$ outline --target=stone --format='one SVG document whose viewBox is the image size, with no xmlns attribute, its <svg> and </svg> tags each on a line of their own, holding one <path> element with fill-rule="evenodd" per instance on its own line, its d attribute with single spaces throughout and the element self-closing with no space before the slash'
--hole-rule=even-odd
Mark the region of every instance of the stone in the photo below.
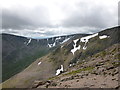
<svg viewBox="0 0 120 90">
<path fill-rule="evenodd" d="M 116 89 L 120 90 L 120 85 L 116 85 L 118 86 L 115 86 L 115 90 Z"/>
<path fill-rule="evenodd" d="M 57 83 L 53 82 L 49 85 L 53 86 L 57 86 Z"/>
<path fill-rule="evenodd" d="M 79 82 L 79 80 L 75 81 L 78 82 Z"/>
<path fill-rule="evenodd" d="M 46 82 L 45 81 L 35 80 L 33 85 L 32 88 L 36 88 L 41 85 L 44 85 Z"/>
<path fill-rule="evenodd" d="M 107 86 L 105 85 L 107 84 L 103 83 L 100 85 Z"/>
<path fill-rule="evenodd" d="M 112 80 L 116 80 L 115 76 L 114 78 L 113 76 Z"/>
<path fill-rule="evenodd" d="M 94 84 L 91 84 L 90 87 L 95 86 Z"/>
<path fill-rule="evenodd" d="M 107 70 L 114 69 L 114 66 L 110 66 L 106 68 Z"/>
</svg>

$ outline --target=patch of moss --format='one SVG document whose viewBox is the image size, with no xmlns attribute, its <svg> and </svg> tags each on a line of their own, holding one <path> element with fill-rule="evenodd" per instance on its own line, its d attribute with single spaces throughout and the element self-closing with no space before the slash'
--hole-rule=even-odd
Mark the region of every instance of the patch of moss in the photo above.
<svg viewBox="0 0 120 90">
<path fill-rule="evenodd" d="M 116 48 L 115 48 L 110 52 L 112 53 L 116 51 Z"/>
<path fill-rule="evenodd" d="M 107 54 L 105 51 L 103 51 L 99 54 L 103 57 Z"/>
<path fill-rule="evenodd" d="M 49 60 L 49 62 L 55 61 L 56 60 L 55 57 L 50 57 Z"/>
<path fill-rule="evenodd" d="M 48 80 L 60 79 L 59 78 L 58 76 L 56 76 L 48 78 Z"/>
<path fill-rule="evenodd" d="M 99 54 L 96 54 L 95 57 L 96 58 L 100 56 Z"/>
<path fill-rule="evenodd" d="M 81 69 L 69 72 L 69 73 L 63 75 L 69 75 L 79 73 L 83 71 L 88 71 L 93 69 L 93 67 L 88 67 Z"/>
<path fill-rule="evenodd" d="M 120 64 L 119 59 L 118 61 L 112 62 L 112 64 L 115 68 L 116 67 L 120 66 Z"/>
<path fill-rule="evenodd" d="M 113 56 L 115 57 L 115 58 L 120 60 L 120 54 L 117 54 Z"/>
</svg>

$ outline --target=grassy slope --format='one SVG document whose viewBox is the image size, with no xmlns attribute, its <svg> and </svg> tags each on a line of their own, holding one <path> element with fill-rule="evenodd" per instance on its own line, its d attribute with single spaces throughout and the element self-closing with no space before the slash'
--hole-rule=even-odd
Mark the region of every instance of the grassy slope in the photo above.
<svg viewBox="0 0 120 90">
<path fill-rule="evenodd" d="M 44 51 L 39 51 L 41 52 L 37 52 L 34 56 L 29 56 L 22 59 L 16 62 L 11 63 L 10 61 L 9 65 L 7 62 L 7 66 L 5 63 L 4 65 L 5 67 L 3 69 L 3 78 L 2 76 L 3 80 L 3 81 L 16 74 L 17 73 L 18 73 L 26 68 L 33 62 L 38 58 L 39 58 L 47 54 L 47 50 L 46 52 Z"/>
</svg>

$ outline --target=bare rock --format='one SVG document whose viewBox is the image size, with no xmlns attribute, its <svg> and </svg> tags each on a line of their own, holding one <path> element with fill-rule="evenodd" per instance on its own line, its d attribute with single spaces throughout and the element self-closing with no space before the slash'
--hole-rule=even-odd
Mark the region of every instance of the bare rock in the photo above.
<svg viewBox="0 0 120 90">
<path fill-rule="evenodd" d="M 110 66 L 106 68 L 107 70 L 114 69 L 116 67 L 112 66 Z"/>
<path fill-rule="evenodd" d="M 32 88 L 36 88 L 41 85 L 44 85 L 46 82 L 45 81 L 35 80 L 33 84 Z"/>
</svg>

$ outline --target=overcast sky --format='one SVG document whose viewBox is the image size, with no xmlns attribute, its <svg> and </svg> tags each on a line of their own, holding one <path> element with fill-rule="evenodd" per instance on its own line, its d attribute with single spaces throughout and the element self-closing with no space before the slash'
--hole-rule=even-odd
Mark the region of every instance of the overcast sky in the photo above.
<svg viewBox="0 0 120 90">
<path fill-rule="evenodd" d="M 18 35 L 29 37 L 47 37 L 51 36 L 68 34 L 81 33 L 94 33 L 107 28 L 117 26 L 118 24 L 118 1 L 120 0 L 2 0 L 0 4 L 0 9 L 2 6 L 2 32 L 5 33 L 9 33 L 13 34 Z"/>
</svg>

